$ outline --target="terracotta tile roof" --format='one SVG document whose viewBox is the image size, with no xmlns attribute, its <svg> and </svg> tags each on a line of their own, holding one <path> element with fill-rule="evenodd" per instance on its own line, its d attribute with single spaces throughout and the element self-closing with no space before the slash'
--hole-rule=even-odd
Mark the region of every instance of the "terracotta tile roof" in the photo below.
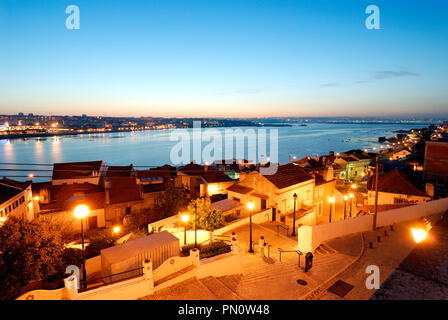
<svg viewBox="0 0 448 320">
<path fill-rule="evenodd" d="M 109 194 L 110 204 L 112 204 L 124 202 L 137 201 L 142 199 L 141 190 L 141 185 L 137 184 L 137 179 L 134 177 L 113 177 L 108 179 L 109 187 Z"/>
<path fill-rule="evenodd" d="M 298 165 L 301 167 L 306 168 L 319 169 L 323 169 L 324 167 L 324 165 L 320 162 L 308 156 L 308 157 L 303 158 L 293 162 L 293 163 Z"/>
<path fill-rule="evenodd" d="M 427 194 L 420 190 L 416 187 L 406 178 L 405 174 L 398 169 L 393 170 L 379 175 L 378 190 L 381 192 L 391 193 L 429 197 Z M 367 183 L 367 189 L 373 191 L 375 190 L 375 175 L 371 175 Z"/>
<path fill-rule="evenodd" d="M 61 163 L 55 163 L 53 166 L 53 171 L 52 180 L 84 178 L 91 176 L 94 171 L 99 173 L 103 164 L 103 161 L 92 161 L 90 162 L 83 162 Z"/>
<path fill-rule="evenodd" d="M 222 172 L 220 171 L 215 171 L 209 172 L 209 171 L 201 174 L 202 177 L 209 183 L 225 182 L 229 182 L 233 181 L 232 179 Z"/>
<path fill-rule="evenodd" d="M 164 165 L 164 166 L 148 169 L 150 170 L 141 170 L 135 171 L 135 174 L 137 178 L 143 179 L 157 177 L 171 178 L 177 175 L 177 168 L 169 165 Z"/>
<path fill-rule="evenodd" d="M 0 204 L 1 204 L 7 201 L 21 193 L 24 190 L 32 183 L 30 182 L 31 181 L 27 182 L 16 181 L 11 179 L 5 178 L 3 178 L 0 182 Z"/>
<path fill-rule="evenodd" d="M 133 169 L 133 165 L 132 164 L 128 166 L 108 166 L 107 168 L 106 177 L 128 177 L 132 176 Z"/>
<path fill-rule="evenodd" d="M 290 163 L 290 164 L 278 166 L 277 172 L 273 175 L 264 175 L 265 178 L 275 185 L 278 189 L 282 189 L 288 187 L 310 180 L 313 180 L 313 177 L 304 170 L 298 166 L 294 164 Z"/>
<path fill-rule="evenodd" d="M 105 198 L 104 188 L 100 186 L 88 183 L 83 183 L 79 184 L 75 183 L 76 184 L 50 185 L 46 187 L 49 191 L 50 195 L 50 204 L 40 204 L 41 210 L 62 211 L 69 210 L 75 207 L 80 202 L 87 204 L 91 210 L 104 208 Z"/>
<path fill-rule="evenodd" d="M 148 193 L 161 192 L 165 191 L 167 187 L 166 184 L 162 183 L 154 183 L 152 184 L 146 184 L 142 185 L 143 192 L 146 194 Z"/>
<path fill-rule="evenodd" d="M 226 191 L 230 191 L 242 194 L 246 194 L 252 191 L 253 191 L 253 189 L 239 184 L 235 184 L 226 189 L 228 190 Z"/>
<path fill-rule="evenodd" d="M 232 179 L 222 172 L 211 166 L 207 166 L 207 170 L 205 166 L 192 163 L 185 165 L 178 170 L 188 175 L 194 175 L 201 176 L 208 183 L 225 182 L 229 182 L 233 181 Z"/>
</svg>

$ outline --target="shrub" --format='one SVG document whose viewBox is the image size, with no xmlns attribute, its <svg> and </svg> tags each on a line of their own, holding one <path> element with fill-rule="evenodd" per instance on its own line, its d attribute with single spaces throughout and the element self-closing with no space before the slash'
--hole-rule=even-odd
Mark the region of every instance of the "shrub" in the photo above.
<svg viewBox="0 0 448 320">
<path fill-rule="evenodd" d="M 215 241 L 215 242 L 202 246 L 199 248 L 200 252 L 200 258 L 207 258 L 226 253 L 231 251 L 231 246 L 227 243 L 223 241 Z"/>
<path fill-rule="evenodd" d="M 189 256 L 190 254 L 190 250 L 194 248 L 195 247 L 194 244 L 188 244 L 181 247 L 181 252 L 183 256 Z"/>
</svg>

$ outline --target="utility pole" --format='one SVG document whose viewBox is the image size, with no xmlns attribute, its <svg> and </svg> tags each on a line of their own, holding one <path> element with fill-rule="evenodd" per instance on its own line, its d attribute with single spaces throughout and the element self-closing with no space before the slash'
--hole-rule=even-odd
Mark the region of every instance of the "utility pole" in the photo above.
<svg viewBox="0 0 448 320">
<path fill-rule="evenodd" d="M 373 230 L 375 231 L 377 227 L 377 223 L 378 205 L 378 190 L 379 172 L 379 154 L 377 154 L 376 157 L 376 166 L 375 185 L 375 209 L 373 225 Z"/>
</svg>

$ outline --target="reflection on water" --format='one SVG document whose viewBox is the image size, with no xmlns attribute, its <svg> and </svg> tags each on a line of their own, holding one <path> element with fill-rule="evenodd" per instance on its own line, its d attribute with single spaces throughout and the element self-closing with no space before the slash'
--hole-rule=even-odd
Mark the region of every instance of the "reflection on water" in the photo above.
<svg viewBox="0 0 448 320">
<path fill-rule="evenodd" d="M 152 131 L 109 133 L 105 133 L 45 138 L 37 138 L 10 140 L 0 140 L 0 163 L 30 163 L 51 164 L 55 162 L 64 162 L 98 160 L 104 160 L 107 164 L 116 165 L 126 165 L 131 164 L 145 166 L 162 165 L 170 162 L 170 151 L 177 141 L 170 141 L 170 134 L 173 130 L 156 130 Z M 287 163 L 291 154 L 299 158 L 309 155 L 312 156 L 325 154 L 329 151 L 340 152 L 357 148 L 362 149 L 377 146 L 378 136 L 390 136 L 395 135 L 394 130 L 427 127 L 427 124 L 418 125 L 411 124 L 322 124 L 315 123 L 305 126 L 281 127 L 277 128 L 279 139 L 278 145 L 280 163 Z M 213 128 L 223 133 L 225 128 Z M 209 142 L 203 142 L 203 148 Z M 243 131 L 250 128 L 242 128 Z M 256 132 L 258 128 L 252 128 Z"/>
</svg>

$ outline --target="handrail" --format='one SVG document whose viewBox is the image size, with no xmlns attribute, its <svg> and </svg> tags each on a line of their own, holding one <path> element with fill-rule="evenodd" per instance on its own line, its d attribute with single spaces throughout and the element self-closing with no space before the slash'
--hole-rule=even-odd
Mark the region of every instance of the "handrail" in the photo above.
<svg viewBox="0 0 448 320">
<path fill-rule="evenodd" d="M 286 236 L 288 236 L 289 226 L 287 226 L 283 225 L 279 223 L 276 225 L 277 231 L 277 235 L 279 235 L 279 227 L 283 228 L 286 232 Z"/>
<path fill-rule="evenodd" d="M 294 252 L 298 254 L 298 266 L 300 269 L 300 258 L 303 254 L 304 253 L 299 250 L 285 250 L 281 248 L 278 248 L 279 254 L 279 262 L 281 262 L 281 259 L 282 253 L 287 252 Z"/>
<path fill-rule="evenodd" d="M 137 268 L 121 272 L 106 276 L 94 279 L 87 280 L 83 280 L 79 281 L 80 284 L 84 284 L 86 285 L 89 283 L 95 282 L 101 280 L 108 278 L 111 278 L 115 276 L 119 275 L 136 271 L 140 271 L 143 270 L 143 267 L 138 267 L 140 268 Z M 138 275 L 129 276 L 128 278 L 115 280 L 114 281 L 110 281 L 108 284 L 114 283 L 120 281 L 126 280 L 134 277 L 141 276 L 140 272 Z M 80 292 L 86 291 L 90 289 L 95 289 L 93 288 L 82 288 L 82 286 L 80 286 Z M 102 284 L 102 285 L 94 287 L 96 288 L 104 285 L 106 284 Z"/>
</svg>

